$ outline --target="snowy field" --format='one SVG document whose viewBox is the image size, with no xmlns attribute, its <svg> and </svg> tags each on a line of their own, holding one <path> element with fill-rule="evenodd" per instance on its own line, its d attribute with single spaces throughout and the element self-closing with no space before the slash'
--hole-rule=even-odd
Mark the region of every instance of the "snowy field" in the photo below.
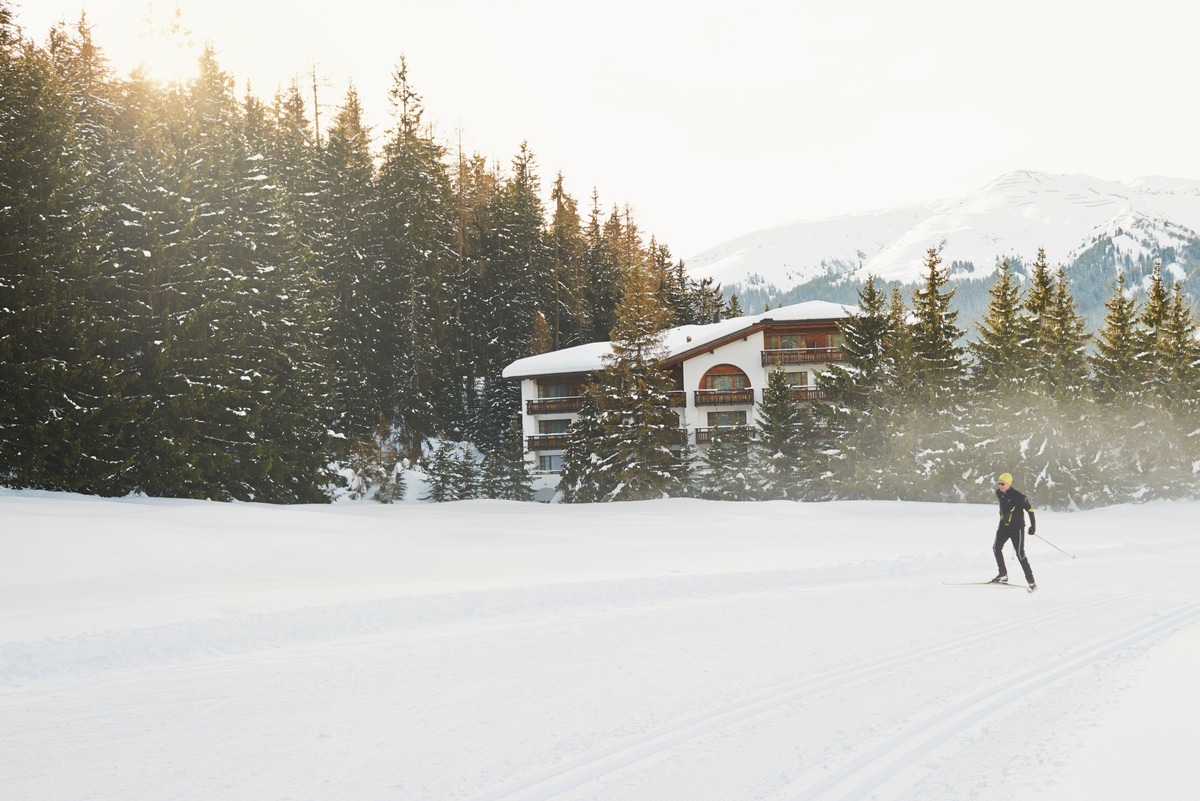
<svg viewBox="0 0 1200 801">
<path fill-rule="evenodd" d="M 992 577 L 993 506 L 906 503 L 727 504 L 685 500 L 580 507 L 493 502 L 289 507 L 76 496 L 0 490 L 0 800 L 53 801 L 290 799 L 294 801 L 593 799 L 611 800 L 992 799 L 1008 801 L 1192 800 L 1200 790 L 1200 540 L 1195 525 L 1200 503 L 1131 505 L 1072 514 L 1038 513 L 1039 530 L 1074 559 L 1033 538 L 1028 549 L 1040 590 L 944 584 Z"/>
</svg>

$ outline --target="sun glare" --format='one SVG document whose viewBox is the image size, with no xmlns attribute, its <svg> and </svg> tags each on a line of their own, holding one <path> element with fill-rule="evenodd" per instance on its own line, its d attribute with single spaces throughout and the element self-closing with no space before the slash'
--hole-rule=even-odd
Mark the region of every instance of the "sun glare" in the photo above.
<svg viewBox="0 0 1200 801">
<path fill-rule="evenodd" d="M 149 3 L 143 21 L 143 33 L 139 36 L 141 57 L 139 67 L 148 77 L 168 85 L 178 85 L 185 82 L 197 73 L 197 65 L 201 50 L 192 37 L 192 32 L 183 24 L 182 11 L 177 3 L 170 12 L 158 11 L 153 3 Z"/>
</svg>

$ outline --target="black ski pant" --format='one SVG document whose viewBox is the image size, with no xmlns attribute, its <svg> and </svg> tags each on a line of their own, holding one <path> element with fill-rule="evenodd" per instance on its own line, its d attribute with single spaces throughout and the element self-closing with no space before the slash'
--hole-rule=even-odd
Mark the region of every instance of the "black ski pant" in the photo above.
<svg viewBox="0 0 1200 801">
<path fill-rule="evenodd" d="M 1028 560 L 1025 553 L 1025 531 L 1023 527 L 1010 529 L 1000 526 L 997 532 L 993 548 L 1000 575 L 1007 575 L 1007 568 L 1002 552 L 1005 542 L 1011 540 L 1015 554 L 1023 570 L 1026 579 L 1029 584 L 1034 584 L 1034 577 Z"/>
</svg>

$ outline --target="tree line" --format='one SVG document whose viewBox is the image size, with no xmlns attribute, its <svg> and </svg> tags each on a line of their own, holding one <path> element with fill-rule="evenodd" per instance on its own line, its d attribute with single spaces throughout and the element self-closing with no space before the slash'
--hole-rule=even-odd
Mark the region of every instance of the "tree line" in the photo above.
<svg viewBox="0 0 1200 801">
<path fill-rule="evenodd" d="M 1156 263 L 1141 302 L 1119 274 L 1112 285 L 1103 325 L 1093 337 L 1078 312 L 1064 268 L 1051 270 L 1044 251 L 1037 252 L 1027 284 L 1020 284 L 1007 262 L 999 266 L 985 312 L 969 345 L 953 302 L 955 293 L 935 248 L 926 255 L 924 282 L 908 293 L 870 277 L 859 291 L 857 311 L 843 324 L 844 361 L 818 376 L 823 401 L 797 403 L 781 371 L 772 372 L 750 426 L 726 429 L 700 457 L 679 442 L 678 422 L 662 414 L 667 389 L 646 365 L 661 341 L 653 326 L 626 327 L 604 374 L 591 383 L 565 459 L 562 489 L 568 502 L 684 495 L 727 500 L 901 499 L 946 502 L 987 501 L 999 472 L 1011 472 L 1040 507 L 1079 509 L 1126 502 L 1195 497 L 1200 489 L 1200 345 L 1193 303 L 1178 280 L 1169 282 Z M 653 304 L 643 304 L 642 319 L 651 319 Z"/>
<path fill-rule="evenodd" d="M 334 488 L 338 465 L 355 465 L 359 483 L 394 492 L 395 474 L 378 460 L 432 458 L 421 449 L 433 437 L 473 443 L 505 475 L 519 458 L 518 391 L 499 371 L 516 358 L 610 336 L 625 283 L 634 272 L 653 275 L 655 297 L 671 324 L 711 321 L 727 311 L 718 287 L 691 279 L 666 245 L 641 232 L 629 207 L 603 206 L 596 191 L 581 205 L 558 174 L 545 200 L 534 153 L 524 144 L 505 170 L 476 154 L 450 151 L 435 138 L 403 58 L 392 75 L 392 125 L 376 149 L 353 86 L 320 136 L 296 83 L 267 101 L 239 93 L 209 46 L 186 85 L 161 86 L 142 73 L 115 76 L 86 22 L 56 26 L 40 45 L 17 29 L 7 0 L 0 0 L 0 485 L 114 495 L 128 494 L 283 502 L 323 501 Z"/>
</svg>

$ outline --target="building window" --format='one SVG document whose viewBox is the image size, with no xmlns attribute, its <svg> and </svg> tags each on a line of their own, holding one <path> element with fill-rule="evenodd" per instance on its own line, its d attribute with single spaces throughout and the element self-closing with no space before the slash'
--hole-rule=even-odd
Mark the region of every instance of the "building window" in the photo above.
<svg viewBox="0 0 1200 801">
<path fill-rule="evenodd" d="M 745 375 L 739 375 L 722 374 L 718 375 L 709 375 L 705 377 L 705 389 L 720 391 L 733 391 L 745 389 L 748 383 Z"/>
<path fill-rule="evenodd" d="M 570 424 L 570 419 L 552 419 L 548 420 L 538 420 L 539 434 L 545 435 L 560 434 L 567 434 Z"/>
<path fill-rule="evenodd" d="M 785 371 L 784 374 L 786 382 L 790 387 L 797 388 L 801 388 L 809 386 L 809 375 L 808 371 Z"/>
<path fill-rule="evenodd" d="M 538 468 L 540 472 L 554 473 L 561 472 L 562 468 L 562 454 L 556 455 L 539 455 L 538 460 Z"/>
<path fill-rule="evenodd" d="M 538 398 L 563 398 L 573 396 L 573 388 L 565 383 L 544 383 L 539 381 L 538 386 Z"/>
<path fill-rule="evenodd" d="M 720 365 L 709 370 L 702 379 L 702 389 L 724 392 L 740 391 L 746 389 L 750 386 L 748 377 L 739 369 L 730 365 Z"/>
<path fill-rule="evenodd" d="M 708 427 L 712 428 L 742 426 L 746 425 L 747 415 L 746 411 L 716 411 L 707 413 L 707 421 Z"/>
<path fill-rule="evenodd" d="M 806 335 L 798 333 L 791 334 L 766 334 L 766 348 L 769 350 L 784 350 L 801 349 L 807 347 Z"/>
</svg>

